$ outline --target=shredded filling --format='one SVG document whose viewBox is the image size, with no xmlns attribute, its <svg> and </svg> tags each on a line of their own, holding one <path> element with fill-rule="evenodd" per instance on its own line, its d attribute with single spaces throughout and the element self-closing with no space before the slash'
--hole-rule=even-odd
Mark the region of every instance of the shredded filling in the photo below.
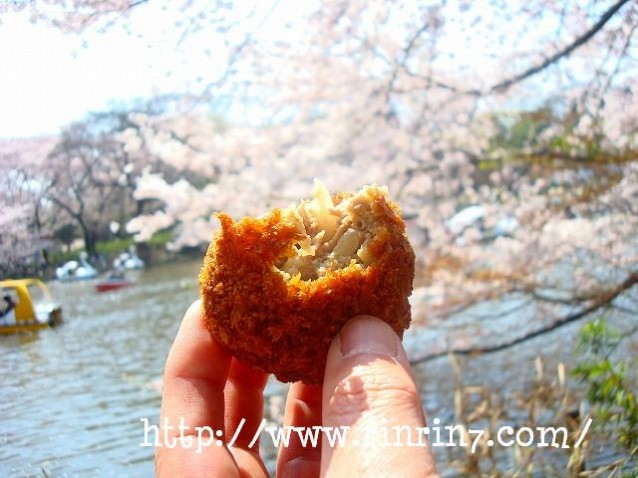
<svg viewBox="0 0 638 478">
<path fill-rule="evenodd" d="M 368 247 L 376 229 L 373 215 L 365 189 L 335 205 L 325 185 L 316 179 L 312 200 L 304 200 L 297 206 L 284 211 L 292 218 L 303 238 L 295 243 L 295 255 L 282 258 L 274 265 L 287 281 L 296 276 L 303 280 L 315 280 L 326 275 L 327 271 L 345 268 L 352 264 L 363 269 L 375 261 Z"/>
</svg>

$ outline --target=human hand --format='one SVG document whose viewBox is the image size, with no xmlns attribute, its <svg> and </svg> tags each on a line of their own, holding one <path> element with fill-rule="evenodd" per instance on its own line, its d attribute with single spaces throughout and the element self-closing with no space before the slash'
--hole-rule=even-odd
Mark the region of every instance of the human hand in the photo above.
<svg viewBox="0 0 638 478">
<path fill-rule="evenodd" d="M 425 427 L 425 418 L 406 354 L 399 339 L 389 326 L 374 317 L 362 316 L 349 322 L 335 339 L 329 350 L 323 387 L 309 386 L 299 382 L 291 385 L 286 402 L 283 426 L 308 427 L 349 427 L 347 438 L 341 446 L 303 447 L 297 434 L 292 434 L 289 446 L 280 448 L 277 464 L 277 476 L 301 478 L 323 476 L 408 476 L 437 477 L 430 446 L 385 446 L 380 443 L 369 443 L 369 432 L 383 426 L 386 431 L 394 426 L 409 427 L 413 433 L 418 433 L 417 427 Z M 181 416 L 189 428 L 181 434 L 195 437 L 197 426 L 224 431 L 220 439 L 227 443 L 243 419 L 244 423 L 233 447 L 209 445 L 198 453 L 195 446 L 186 447 L 177 439 L 175 448 L 159 447 L 156 452 L 156 476 L 161 477 L 254 477 L 269 476 L 259 453 L 258 442 L 250 449 L 249 445 L 263 418 L 263 392 L 267 379 L 267 374 L 253 370 L 230 356 L 211 338 L 201 316 L 200 305 L 197 301 L 187 311 L 166 363 L 160 423 L 178 424 Z M 180 431 L 172 430 L 173 438 L 179 437 Z"/>
</svg>

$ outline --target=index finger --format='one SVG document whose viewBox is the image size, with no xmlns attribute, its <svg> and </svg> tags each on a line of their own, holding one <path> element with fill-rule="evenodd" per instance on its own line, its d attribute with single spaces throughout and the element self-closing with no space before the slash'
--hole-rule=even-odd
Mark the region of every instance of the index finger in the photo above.
<svg viewBox="0 0 638 478">
<path fill-rule="evenodd" d="M 232 359 L 211 337 L 205 326 L 201 311 L 201 304 L 197 300 L 187 311 L 169 353 L 164 372 L 163 397 L 160 418 L 160 446 L 156 452 L 156 476 L 239 476 L 234 461 L 226 446 L 218 446 L 218 441 L 224 442 L 224 397 L 223 392 Z M 199 444 L 198 438 L 204 438 Z M 164 428 L 167 424 L 172 428 Z"/>
</svg>

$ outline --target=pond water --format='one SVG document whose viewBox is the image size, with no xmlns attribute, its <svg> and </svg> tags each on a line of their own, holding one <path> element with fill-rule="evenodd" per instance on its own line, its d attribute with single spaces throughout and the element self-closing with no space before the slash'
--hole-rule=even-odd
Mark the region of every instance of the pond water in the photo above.
<svg viewBox="0 0 638 478">
<path fill-rule="evenodd" d="M 153 448 L 138 446 L 143 439 L 142 417 L 157 424 L 160 404 L 161 377 L 166 356 L 185 310 L 198 295 L 197 276 L 200 262 L 185 262 L 153 267 L 139 273 L 135 286 L 103 294 L 94 292 L 95 282 L 49 284 L 63 308 L 65 322 L 62 326 L 26 335 L 0 336 L 0 348 L 3 370 L 0 389 L 0 476 L 30 477 L 153 476 Z M 533 358 L 542 352 L 550 370 L 559 361 L 569 361 L 577 324 L 549 336 L 534 340 L 513 351 L 505 351 L 470 360 L 462 360 L 465 383 L 481 384 L 496 390 L 519 389 L 534 377 Z M 424 329 L 413 328 L 406 334 L 405 344 L 412 358 L 439 348 L 451 341 L 487 340 L 522 332 L 519 324 L 493 322 L 483 324 L 466 316 Z M 453 403 L 454 381 L 449 359 L 442 358 L 417 365 L 415 371 L 429 416 L 440 418 L 442 423 L 454 423 Z M 267 387 L 267 409 L 275 418 L 282 405 L 286 386 L 272 380 Z M 264 450 L 272 469 L 273 448 Z"/>
<path fill-rule="evenodd" d="M 153 476 L 153 449 L 137 446 L 143 440 L 140 418 L 147 417 L 156 423 L 160 404 L 159 382 L 168 350 L 187 306 L 197 298 L 198 263 L 183 263 L 151 268 L 140 273 L 136 284 L 128 288 L 102 294 L 94 292 L 95 281 L 50 284 L 54 296 L 62 304 L 65 323 L 58 328 L 42 330 L 35 334 L 0 337 L 0 352 L 4 369 L 0 391 L 0 476 L 103 476 Z"/>
</svg>

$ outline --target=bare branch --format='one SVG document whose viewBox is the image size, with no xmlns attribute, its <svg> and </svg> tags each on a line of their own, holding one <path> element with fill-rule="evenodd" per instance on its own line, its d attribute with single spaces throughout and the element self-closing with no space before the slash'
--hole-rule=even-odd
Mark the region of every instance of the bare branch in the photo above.
<svg viewBox="0 0 638 478">
<path fill-rule="evenodd" d="M 566 57 L 593 38 L 621 8 L 632 0 L 619 0 L 607 10 L 593 26 L 572 42 L 539 64 L 531 67 L 519 74 L 513 77 L 502 81 L 492 86 L 484 91 L 477 89 L 463 90 L 441 81 L 430 79 L 430 83 L 434 86 L 457 94 L 476 97 L 492 93 L 502 93 L 510 87 L 537 74 Z M 406 68 L 406 73 L 411 76 L 416 77 L 420 77 Z M 630 36 L 634 33 L 635 29 L 632 29 Z"/>
<path fill-rule="evenodd" d="M 554 54 L 538 65 L 531 67 L 525 71 L 513 77 L 503 81 L 491 87 L 488 92 L 501 92 L 516 84 L 542 71 L 551 65 L 570 55 L 575 50 L 586 43 L 600 31 L 605 25 L 623 6 L 632 0 L 620 0 L 610 7 L 592 27 L 568 45 Z"/>
<path fill-rule="evenodd" d="M 577 312 L 567 315 L 546 326 L 530 332 L 512 340 L 498 344 L 493 345 L 470 347 L 463 347 L 424 355 L 411 360 L 410 363 L 413 365 L 421 363 L 453 353 L 459 355 L 477 355 L 501 351 L 552 331 L 570 323 L 581 319 L 604 307 L 608 306 L 619 296 L 637 284 L 638 284 L 638 271 L 632 273 L 619 285 L 607 292 L 602 294 L 590 305 Z"/>
</svg>

